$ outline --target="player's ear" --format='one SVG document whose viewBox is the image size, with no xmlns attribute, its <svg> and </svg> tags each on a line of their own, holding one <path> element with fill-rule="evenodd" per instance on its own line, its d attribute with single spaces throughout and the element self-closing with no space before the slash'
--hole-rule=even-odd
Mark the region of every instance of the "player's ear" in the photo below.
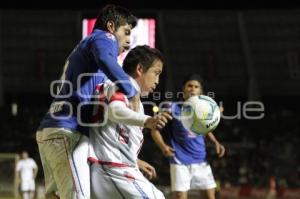
<svg viewBox="0 0 300 199">
<path fill-rule="evenodd" d="M 115 23 L 114 22 L 110 20 L 110 21 L 107 22 L 106 27 L 108 31 L 108 32 L 113 33 L 115 32 Z"/>
<path fill-rule="evenodd" d="M 143 72 L 143 68 L 141 64 L 138 64 L 136 68 L 136 74 L 138 77 L 142 76 Z"/>
</svg>

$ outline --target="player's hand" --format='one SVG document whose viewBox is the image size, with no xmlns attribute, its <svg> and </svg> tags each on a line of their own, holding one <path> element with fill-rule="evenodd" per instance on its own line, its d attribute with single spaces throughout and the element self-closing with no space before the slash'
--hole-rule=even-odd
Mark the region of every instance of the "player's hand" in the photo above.
<svg viewBox="0 0 300 199">
<path fill-rule="evenodd" d="M 138 162 L 137 163 L 139 168 L 146 178 L 150 180 L 156 178 L 156 172 L 155 168 L 148 163 L 142 160 L 138 160 Z"/>
<path fill-rule="evenodd" d="M 166 145 L 161 149 L 164 156 L 168 157 L 172 157 L 176 154 L 174 152 L 176 151 L 171 147 L 167 145 Z"/>
<path fill-rule="evenodd" d="M 225 147 L 221 144 L 218 142 L 216 142 L 215 145 L 216 152 L 219 158 L 223 157 L 225 153 Z"/>
<path fill-rule="evenodd" d="M 160 129 L 161 129 L 166 125 L 169 120 L 172 120 L 172 117 L 170 113 L 165 111 L 163 112 L 161 112 L 153 117 L 148 118 L 145 122 L 144 126 L 145 128 L 149 128 L 153 130 Z"/>
<path fill-rule="evenodd" d="M 222 106 L 220 106 L 219 109 L 221 113 L 224 111 L 224 107 Z"/>
<path fill-rule="evenodd" d="M 154 118 L 155 118 L 157 122 L 156 127 L 156 129 L 161 129 L 167 124 L 169 120 L 172 120 L 172 117 L 170 113 L 171 112 L 163 111 L 154 116 Z"/>
</svg>

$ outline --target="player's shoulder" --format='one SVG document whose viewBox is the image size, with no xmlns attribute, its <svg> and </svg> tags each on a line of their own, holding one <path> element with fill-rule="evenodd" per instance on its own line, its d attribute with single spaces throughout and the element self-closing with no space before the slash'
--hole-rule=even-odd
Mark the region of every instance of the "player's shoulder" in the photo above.
<svg viewBox="0 0 300 199">
<path fill-rule="evenodd" d="M 126 95 L 122 92 L 120 90 L 116 83 L 109 81 L 108 81 L 103 84 L 103 93 L 105 97 L 109 102 L 117 100 L 119 101 L 123 101 L 127 103 L 128 101 L 128 99 Z"/>
<path fill-rule="evenodd" d="M 30 162 L 28 163 L 32 166 L 30 167 L 37 168 L 37 166 L 36 161 L 32 158 L 29 159 Z"/>
<path fill-rule="evenodd" d="M 91 36 L 96 40 L 100 39 L 105 40 L 112 42 L 115 42 L 113 43 L 117 42 L 117 40 L 115 36 L 111 33 L 98 29 L 95 29 L 92 34 Z"/>
<path fill-rule="evenodd" d="M 18 160 L 17 163 L 17 167 L 22 165 L 23 163 L 23 161 L 22 160 Z"/>
<path fill-rule="evenodd" d="M 35 160 L 32 158 L 26 158 L 28 159 L 24 160 L 24 164 L 35 164 Z"/>
</svg>

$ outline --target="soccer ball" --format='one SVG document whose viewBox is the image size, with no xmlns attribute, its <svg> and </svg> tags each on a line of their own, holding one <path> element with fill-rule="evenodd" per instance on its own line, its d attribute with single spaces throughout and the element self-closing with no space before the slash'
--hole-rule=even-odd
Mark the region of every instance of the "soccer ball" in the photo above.
<svg viewBox="0 0 300 199">
<path fill-rule="evenodd" d="M 197 96 L 193 96 L 191 97 L 183 103 L 181 110 L 180 120 L 185 128 L 197 134 L 201 135 L 205 135 L 209 132 L 213 131 L 218 125 L 220 121 L 221 112 L 216 102 L 211 98 L 207 96 L 203 95 L 199 95 Z"/>
</svg>

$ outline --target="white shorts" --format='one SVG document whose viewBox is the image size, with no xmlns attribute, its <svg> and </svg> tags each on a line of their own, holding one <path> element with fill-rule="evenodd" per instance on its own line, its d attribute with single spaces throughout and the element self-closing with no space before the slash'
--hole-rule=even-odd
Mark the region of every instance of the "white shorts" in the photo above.
<svg viewBox="0 0 300 199">
<path fill-rule="evenodd" d="M 32 179 L 28 180 L 27 178 L 26 180 L 22 180 L 21 184 L 20 189 L 22 192 L 29 191 L 35 191 L 35 181 Z"/>
<path fill-rule="evenodd" d="M 202 162 L 204 163 L 187 165 L 175 164 L 171 164 L 170 166 L 171 186 L 171 190 L 174 191 L 180 191 L 184 192 L 193 189 L 205 190 L 214 188 L 217 186 L 216 185 L 212 171 L 210 165 L 206 162 Z"/>
<path fill-rule="evenodd" d="M 93 163 L 91 166 L 91 199 L 153 199 L 165 199 L 163 193 L 156 188 L 152 183 L 145 178 L 138 168 L 118 167 L 112 167 Z"/>
<path fill-rule="evenodd" d="M 58 192 L 61 199 L 90 199 L 90 189 L 89 166 L 87 161 L 88 151 L 88 138 L 80 133 L 61 128 L 45 128 L 41 131 L 37 131 L 36 138 L 38 144 L 39 150 L 44 172 L 46 188 L 46 198 L 54 193 Z"/>
</svg>

